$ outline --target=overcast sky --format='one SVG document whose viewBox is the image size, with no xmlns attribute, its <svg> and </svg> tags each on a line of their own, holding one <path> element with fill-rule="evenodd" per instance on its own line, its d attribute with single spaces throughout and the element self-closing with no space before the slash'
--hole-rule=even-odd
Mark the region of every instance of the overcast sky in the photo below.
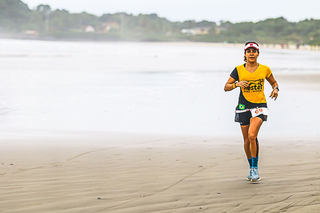
<svg viewBox="0 0 320 213">
<path fill-rule="evenodd" d="M 296 22 L 308 18 L 320 19 L 320 0 L 21 0 L 30 7 L 28 8 L 33 9 L 40 4 L 46 4 L 50 5 L 52 9 L 65 9 L 72 13 L 86 12 L 100 16 L 106 13 L 111 13 L 124 12 L 135 15 L 156 13 L 161 17 L 167 18 L 171 21 L 177 21 L 194 20 L 198 21 L 205 20 L 218 22 L 221 20 L 235 22 L 251 21 L 255 22 L 269 18 L 274 18 L 282 16 L 292 22 Z"/>
</svg>

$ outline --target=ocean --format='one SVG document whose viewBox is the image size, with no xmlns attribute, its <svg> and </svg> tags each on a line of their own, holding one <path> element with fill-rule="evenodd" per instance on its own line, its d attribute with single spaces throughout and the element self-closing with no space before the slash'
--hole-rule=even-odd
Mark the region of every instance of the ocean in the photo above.
<svg viewBox="0 0 320 213">
<path fill-rule="evenodd" d="M 214 136 L 241 135 L 239 124 L 234 122 L 234 110 L 240 91 L 224 92 L 224 85 L 235 66 L 243 63 L 243 48 L 238 45 L 199 43 L 161 43 L 117 42 L 73 42 L 0 39 L 0 127 L 1 131 L 20 129 L 32 130 L 103 131 L 191 135 L 209 135 Z M 279 81 L 280 89 L 279 99 L 275 101 L 268 99 L 270 114 L 268 120 L 262 127 L 261 134 L 271 134 L 287 136 L 304 135 L 318 135 L 319 114 L 306 111 L 312 106 L 319 106 L 319 90 L 296 89 L 294 83 Z M 259 63 L 269 66 L 273 72 L 275 77 L 296 74 L 303 75 L 320 74 L 320 51 L 314 51 L 262 48 L 259 58 Z M 267 97 L 271 91 L 271 87 L 267 86 L 265 91 Z"/>
</svg>

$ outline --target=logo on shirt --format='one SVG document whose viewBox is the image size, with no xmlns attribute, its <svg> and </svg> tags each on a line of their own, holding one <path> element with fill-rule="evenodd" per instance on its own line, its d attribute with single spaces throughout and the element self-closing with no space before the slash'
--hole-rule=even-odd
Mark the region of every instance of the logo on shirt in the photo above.
<svg viewBox="0 0 320 213">
<path fill-rule="evenodd" d="M 241 104 L 239 104 L 239 108 L 240 110 L 244 110 L 245 109 L 245 105 Z"/>
<path fill-rule="evenodd" d="M 258 79 L 260 80 L 255 80 L 249 81 L 248 87 L 246 87 L 244 88 L 244 92 L 261 92 L 263 88 L 263 82 L 264 80 L 262 79 Z"/>
</svg>

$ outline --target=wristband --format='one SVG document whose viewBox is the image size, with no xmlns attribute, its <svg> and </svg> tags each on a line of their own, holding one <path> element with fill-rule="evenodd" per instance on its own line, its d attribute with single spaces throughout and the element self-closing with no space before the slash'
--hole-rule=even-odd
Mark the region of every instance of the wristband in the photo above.
<svg viewBox="0 0 320 213">
<path fill-rule="evenodd" d="M 273 90 L 276 89 L 279 91 L 279 88 L 278 87 L 274 87 Z"/>
<path fill-rule="evenodd" d="M 235 83 L 232 84 L 234 90 L 235 86 L 236 87 Z"/>
</svg>

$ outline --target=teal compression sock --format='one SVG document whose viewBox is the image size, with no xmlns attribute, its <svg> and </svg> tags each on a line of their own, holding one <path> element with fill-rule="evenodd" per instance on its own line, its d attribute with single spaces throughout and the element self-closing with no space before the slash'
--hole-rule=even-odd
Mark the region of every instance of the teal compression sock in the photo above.
<svg viewBox="0 0 320 213">
<path fill-rule="evenodd" d="M 249 159 L 248 157 L 247 159 L 249 163 L 251 169 L 252 167 L 252 158 Z"/>
<path fill-rule="evenodd" d="M 252 167 L 254 168 L 258 168 L 258 158 L 260 157 L 256 156 L 258 157 L 252 157 Z"/>
</svg>

